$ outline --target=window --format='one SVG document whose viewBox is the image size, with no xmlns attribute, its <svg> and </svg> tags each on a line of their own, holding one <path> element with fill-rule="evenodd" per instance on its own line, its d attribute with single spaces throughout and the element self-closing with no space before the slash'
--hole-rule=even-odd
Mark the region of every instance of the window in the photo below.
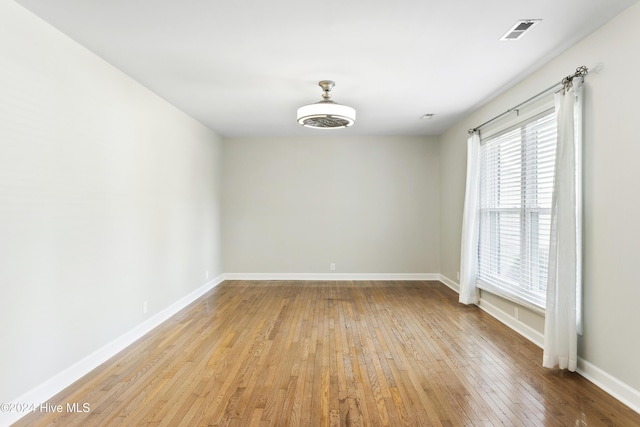
<svg viewBox="0 0 640 427">
<path fill-rule="evenodd" d="M 482 288 L 525 305 L 545 308 L 551 210 L 556 146 L 556 120 L 553 109 L 481 141 L 480 166 L 480 209 L 478 263 L 478 287 Z"/>
</svg>

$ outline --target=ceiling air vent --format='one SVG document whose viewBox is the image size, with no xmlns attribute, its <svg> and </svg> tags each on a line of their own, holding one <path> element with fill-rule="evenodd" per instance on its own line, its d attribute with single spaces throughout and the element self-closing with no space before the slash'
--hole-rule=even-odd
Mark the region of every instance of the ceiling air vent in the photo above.
<svg viewBox="0 0 640 427">
<path fill-rule="evenodd" d="M 510 41 L 517 40 L 521 38 L 533 27 L 542 20 L 538 19 L 529 19 L 527 20 L 520 20 L 515 23 L 500 39 L 502 41 Z"/>
</svg>

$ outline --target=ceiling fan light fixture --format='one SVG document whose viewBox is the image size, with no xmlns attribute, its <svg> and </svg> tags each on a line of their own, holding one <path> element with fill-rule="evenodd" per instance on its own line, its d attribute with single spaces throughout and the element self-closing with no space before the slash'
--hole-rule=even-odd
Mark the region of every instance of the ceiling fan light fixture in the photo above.
<svg viewBox="0 0 640 427">
<path fill-rule="evenodd" d="M 331 95 L 330 92 L 335 85 L 334 81 L 324 80 L 319 82 L 319 86 L 323 87 L 323 100 L 316 103 L 303 106 L 297 110 L 297 120 L 299 124 L 306 127 L 320 129 L 337 129 L 351 126 L 355 123 L 356 115 L 355 109 L 346 105 L 342 105 L 330 100 Z"/>
</svg>

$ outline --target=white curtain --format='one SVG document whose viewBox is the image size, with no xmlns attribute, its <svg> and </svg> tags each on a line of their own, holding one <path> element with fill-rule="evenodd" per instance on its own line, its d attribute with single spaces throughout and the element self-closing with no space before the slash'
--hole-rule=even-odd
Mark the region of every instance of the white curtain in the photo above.
<svg viewBox="0 0 640 427">
<path fill-rule="evenodd" d="M 467 169 L 465 199 L 463 216 L 461 250 L 460 281 L 460 285 L 459 302 L 465 304 L 476 304 L 479 299 L 478 290 L 476 286 L 478 263 L 479 209 L 480 138 L 479 133 L 474 131 L 469 137 L 467 143 Z"/>
<path fill-rule="evenodd" d="M 566 85 L 564 90 L 556 94 L 555 103 L 558 131 L 554 188 L 551 217 L 551 234 L 549 256 L 544 343 L 543 366 L 549 368 L 557 367 L 575 372 L 577 365 L 577 336 L 581 331 L 581 278 L 582 262 L 582 129 L 583 77 L 575 77 L 572 84 Z"/>
</svg>

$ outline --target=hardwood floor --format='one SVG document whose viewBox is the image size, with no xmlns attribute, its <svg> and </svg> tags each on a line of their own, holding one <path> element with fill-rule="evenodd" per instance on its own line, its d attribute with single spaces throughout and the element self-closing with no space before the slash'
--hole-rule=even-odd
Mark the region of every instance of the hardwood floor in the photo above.
<svg viewBox="0 0 640 427">
<path fill-rule="evenodd" d="M 477 308 L 457 304 L 457 294 L 437 282 L 262 282 L 226 281 L 102 366 L 50 400 L 50 404 L 89 403 L 90 412 L 33 413 L 15 425 L 142 426 L 562 426 L 640 426 L 640 416 L 576 374 L 541 368 L 542 350 Z"/>
</svg>

